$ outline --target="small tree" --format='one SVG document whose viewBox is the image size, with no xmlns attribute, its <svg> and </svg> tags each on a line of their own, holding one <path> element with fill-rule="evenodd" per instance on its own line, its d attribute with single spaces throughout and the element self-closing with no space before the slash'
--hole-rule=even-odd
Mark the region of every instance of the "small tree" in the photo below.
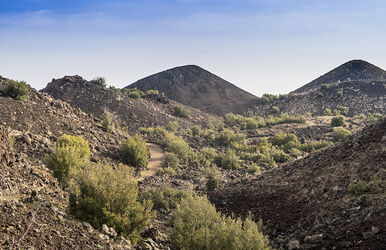
<svg viewBox="0 0 386 250">
<path fill-rule="evenodd" d="M 77 218 L 88 222 L 96 228 L 100 228 L 104 224 L 114 228 L 118 233 L 136 243 L 140 238 L 140 233 L 150 220 L 155 214 L 151 211 L 152 207 L 152 203 L 146 200 L 141 203 L 137 201 L 138 191 L 137 183 L 133 176 L 133 169 L 123 165 L 113 168 L 108 165 L 99 165 L 95 166 L 87 166 L 80 171 L 74 180 L 75 185 L 73 187 L 70 194 L 70 202 L 69 206 L 70 212 Z"/>
<path fill-rule="evenodd" d="M 4 95 L 7 96 L 8 96 L 16 100 L 24 100 L 26 99 L 29 92 L 29 88 L 25 81 L 19 81 L 11 80 L 7 79 L 5 83 L 6 85 L 5 89 L 3 91 Z"/>
<path fill-rule="evenodd" d="M 207 168 L 205 172 L 207 179 L 206 186 L 208 191 L 213 191 L 220 187 L 221 177 L 220 173 L 215 165 L 211 165 L 213 166 Z"/>
<path fill-rule="evenodd" d="M 146 143 L 141 137 L 139 134 L 136 135 L 128 139 L 124 139 L 121 144 L 121 154 L 122 160 L 124 163 L 137 168 L 145 168 L 147 167 L 148 159 L 148 152 L 147 148 Z"/>
<path fill-rule="evenodd" d="M 56 148 L 54 153 L 46 158 L 45 163 L 47 167 L 53 171 L 53 175 L 59 180 L 63 187 L 68 187 L 73 177 L 77 172 L 80 168 L 87 164 L 90 156 L 90 152 L 89 145 L 87 141 L 80 137 L 67 135 L 62 135 L 58 140 L 56 144 Z"/>
</svg>

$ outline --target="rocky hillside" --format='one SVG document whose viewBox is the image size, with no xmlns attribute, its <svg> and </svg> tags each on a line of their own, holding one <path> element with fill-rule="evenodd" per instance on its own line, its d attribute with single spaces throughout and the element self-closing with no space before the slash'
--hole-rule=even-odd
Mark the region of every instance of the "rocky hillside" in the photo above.
<svg viewBox="0 0 386 250">
<path fill-rule="evenodd" d="M 283 95 L 271 100 L 263 102 L 262 100 L 253 110 L 257 115 L 265 116 L 274 113 L 276 108 L 280 112 L 292 114 L 305 114 L 309 112 L 314 115 L 326 115 L 326 109 L 333 110 L 339 106 L 341 106 L 349 108 L 348 116 L 352 116 L 361 114 L 376 113 L 386 114 L 386 80 L 380 81 L 373 80 L 359 81 L 350 81 L 352 80 L 328 85 L 324 85 L 317 89 L 301 93 L 291 93 L 287 95 Z"/>
<path fill-rule="evenodd" d="M 88 114 L 92 114 L 96 117 L 100 117 L 106 109 L 111 112 L 115 121 L 122 126 L 127 126 L 129 131 L 132 133 L 138 132 L 140 127 L 154 127 L 159 125 L 163 126 L 167 125 L 170 121 L 178 121 L 183 126 L 187 127 L 192 125 L 191 121 L 200 122 L 205 120 L 208 116 L 198 110 L 190 109 L 190 119 L 179 118 L 172 115 L 174 106 L 179 104 L 164 97 L 164 96 L 155 94 L 137 100 L 126 96 L 119 91 L 114 91 L 95 84 L 88 81 L 79 76 L 66 76 L 66 77 L 52 81 L 41 91 L 48 93 L 55 98 L 65 101 L 75 107 L 79 108 Z"/>
<path fill-rule="evenodd" d="M 237 113 L 241 113 L 245 112 L 257 101 L 257 97 L 243 90 L 213 74 L 197 66 L 192 65 L 188 65 L 167 70 L 150 76 L 140 80 L 128 86 L 127 88 L 137 88 L 141 90 L 157 89 L 171 99 L 206 112 L 219 115 L 223 115 L 230 112 Z"/>
<path fill-rule="evenodd" d="M 246 216 L 250 211 L 255 218 L 262 218 L 268 234 L 276 247 L 283 247 L 291 249 L 319 249 L 323 247 L 327 249 L 382 249 L 386 245 L 385 216 L 386 146 L 386 119 L 378 123 L 367 127 L 362 131 L 353 135 L 343 142 L 331 147 L 316 152 L 306 157 L 255 177 L 236 180 L 228 185 L 222 190 L 211 194 L 210 198 L 220 210 L 240 216 Z"/>
<path fill-rule="evenodd" d="M 294 91 L 296 93 L 300 93 L 305 92 L 311 90 L 315 90 L 321 87 L 322 84 L 327 84 L 336 83 L 340 81 L 355 81 L 378 80 L 386 80 L 386 71 L 372 64 L 362 60 L 354 60 L 347 62 L 332 70 L 320 77 Z"/>
<path fill-rule="evenodd" d="M 120 138 L 119 134 L 107 136 L 99 127 L 97 120 L 77 109 L 72 108 L 66 103 L 55 100 L 46 94 L 30 89 L 27 101 L 19 101 L 0 96 L 0 188 L 0 249 L 28 249 L 37 248 L 92 249 L 99 248 L 122 249 L 131 249 L 130 243 L 122 238 L 112 238 L 99 232 L 86 223 L 82 223 L 67 214 L 68 194 L 61 189 L 59 184 L 42 162 L 46 155 L 51 152 L 57 137 L 65 133 L 73 135 L 81 135 L 89 140 L 92 151 L 92 157 L 95 162 L 101 158 L 113 161 L 115 149 Z M 2 79 L 0 79 L 0 88 L 2 88 Z"/>
</svg>

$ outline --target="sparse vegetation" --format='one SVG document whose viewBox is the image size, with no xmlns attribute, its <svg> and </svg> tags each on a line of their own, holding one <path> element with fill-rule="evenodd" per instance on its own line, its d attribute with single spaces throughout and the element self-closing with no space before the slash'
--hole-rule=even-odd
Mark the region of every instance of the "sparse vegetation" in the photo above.
<svg viewBox="0 0 386 250">
<path fill-rule="evenodd" d="M 176 105 L 175 107 L 174 105 L 174 111 L 173 115 L 178 117 L 185 118 L 189 118 L 190 114 L 190 111 L 185 107 L 180 105 Z"/>
<path fill-rule="evenodd" d="M 166 133 L 165 136 L 165 140 L 166 148 L 168 151 L 173 153 L 177 155 L 180 161 L 180 163 L 185 164 L 194 159 L 195 156 L 194 153 L 190 147 L 188 143 L 185 142 L 182 136 L 177 136 L 171 133 Z"/>
<path fill-rule="evenodd" d="M 201 127 L 198 125 L 193 125 L 191 129 L 192 135 L 195 136 L 200 136 L 202 133 Z"/>
<path fill-rule="evenodd" d="M 156 174 L 159 176 L 165 175 L 169 175 L 172 176 L 176 175 L 176 170 L 170 167 L 165 167 L 167 168 L 160 168 L 157 172 Z"/>
<path fill-rule="evenodd" d="M 218 164 L 216 165 L 225 169 L 236 169 L 240 167 L 240 159 L 234 151 L 230 149 L 229 149 L 224 153 L 219 153 L 215 160 L 215 163 Z"/>
<path fill-rule="evenodd" d="M 338 105 L 334 110 L 334 112 L 333 110 L 334 115 L 347 115 L 349 111 L 349 108 L 347 107 Z"/>
<path fill-rule="evenodd" d="M 350 184 L 348 189 L 350 194 L 354 195 L 355 196 L 360 196 L 366 193 L 368 193 L 372 191 L 371 183 L 369 183 L 361 180 L 356 183 L 352 184 Z"/>
<path fill-rule="evenodd" d="M 16 100 L 22 100 L 20 101 L 26 100 L 27 96 L 29 93 L 29 87 L 26 83 L 25 81 L 18 81 L 7 79 L 5 82 L 6 87 L 5 88 L 3 91 L 3 94 Z"/>
<path fill-rule="evenodd" d="M 209 201 L 205 197 L 193 196 L 189 196 L 183 199 L 173 215 L 173 228 L 170 234 L 171 241 L 174 247 L 178 249 L 235 249 L 270 249 L 268 238 L 263 235 L 260 230 L 262 224 L 253 222 L 249 217 L 243 221 L 240 219 L 235 219 L 228 217 L 222 216 Z"/>
<path fill-rule="evenodd" d="M 133 242 L 137 242 L 140 238 L 140 233 L 154 215 L 152 211 L 152 203 L 144 199 L 141 204 L 137 199 L 138 193 L 138 189 L 136 181 L 133 176 L 133 169 L 123 165 L 120 165 L 114 168 L 108 165 L 97 165 L 95 166 L 87 166 L 77 173 L 75 180 L 75 184 L 71 191 L 69 210 L 76 218 L 88 222 L 96 228 L 100 228 L 104 224 L 114 228 L 119 234 L 129 239 Z"/>
<path fill-rule="evenodd" d="M 72 179 L 77 173 L 81 168 L 88 164 L 90 153 L 88 142 L 81 137 L 66 135 L 62 135 L 58 140 L 56 144 L 56 148 L 54 153 L 45 159 L 45 163 L 48 168 L 53 171 L 53 176 L 57 178 L 63 187 L 69 187 Z"/>
<path fill-rule="evenodd" d="M 179 159 L 176 155 L 172 153 L 166 152 L 165 157 L 165 162 L 168 168 L 177 169 L 178 169 L 180 162 L 179 164 Z"/>
<path fill-rule="evenodd" d="M 252 163 L 252 165 L 248 167 L 248 173 L 251 174 L 259 174 L 261 172 L 260 168 L 256 163 Z"/>
<path fill-rule="evenodd" d="M 122 140 L 121 147 L 121 156 L 123 163 L 127 164 L 134 167 L 142 169 L 147 167 L 148 159 L 149 153 L 148 155 L 148 150 L 146 144 L 146 142 L 142 139 L 140 135 L 139 136 L 138 134 L 130 138 Z"/>
</svg>

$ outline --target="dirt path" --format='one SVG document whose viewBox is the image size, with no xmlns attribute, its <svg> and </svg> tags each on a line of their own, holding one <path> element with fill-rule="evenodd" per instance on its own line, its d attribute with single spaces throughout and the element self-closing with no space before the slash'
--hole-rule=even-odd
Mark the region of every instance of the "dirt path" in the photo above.
<svg viewBox="0 0 386 250">
<path fill-rule="evenodd" d="M 165 161 L 165 154 L 163 149 L 158 145 L 151 143 L 147 143 L 147 146 L 150 152 L 150 158 L 148 164 L 148 168 L 142 171 L 141 172 L 141 177 L 138 179 L 141 180 L 147 178 L 156 174 L 159 168 L 160 168 L 164 165 Z"/>
</svg>

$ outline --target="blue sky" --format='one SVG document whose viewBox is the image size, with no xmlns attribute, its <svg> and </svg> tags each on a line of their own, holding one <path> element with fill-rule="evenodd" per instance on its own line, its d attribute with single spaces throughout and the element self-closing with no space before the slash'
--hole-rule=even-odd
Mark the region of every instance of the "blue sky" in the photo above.
<svg viewBox="0 0 386 250">
<path fill-rule="evenodd" d="M 25 80 L 35 88 L 41 89 L 53 78 L 77 74 L 89 79 L 98 76 L 105 76 L 109 84 L 123 87 L 143 77 L 172 67 L 189 64 L 195 64 L 205 68 L 255 95 L 266 93 L 286 93 L 299 87 L 335 67 L 351 59 L 363 59 L 386 69 L 386 0 L 275 0 L 169 0 L 112 0 L 108 1 L 94 0 L 74 0 L 70 1 L 44 0 L 0 0 L 0 75 L 19 80 Z"/>
</svg>

